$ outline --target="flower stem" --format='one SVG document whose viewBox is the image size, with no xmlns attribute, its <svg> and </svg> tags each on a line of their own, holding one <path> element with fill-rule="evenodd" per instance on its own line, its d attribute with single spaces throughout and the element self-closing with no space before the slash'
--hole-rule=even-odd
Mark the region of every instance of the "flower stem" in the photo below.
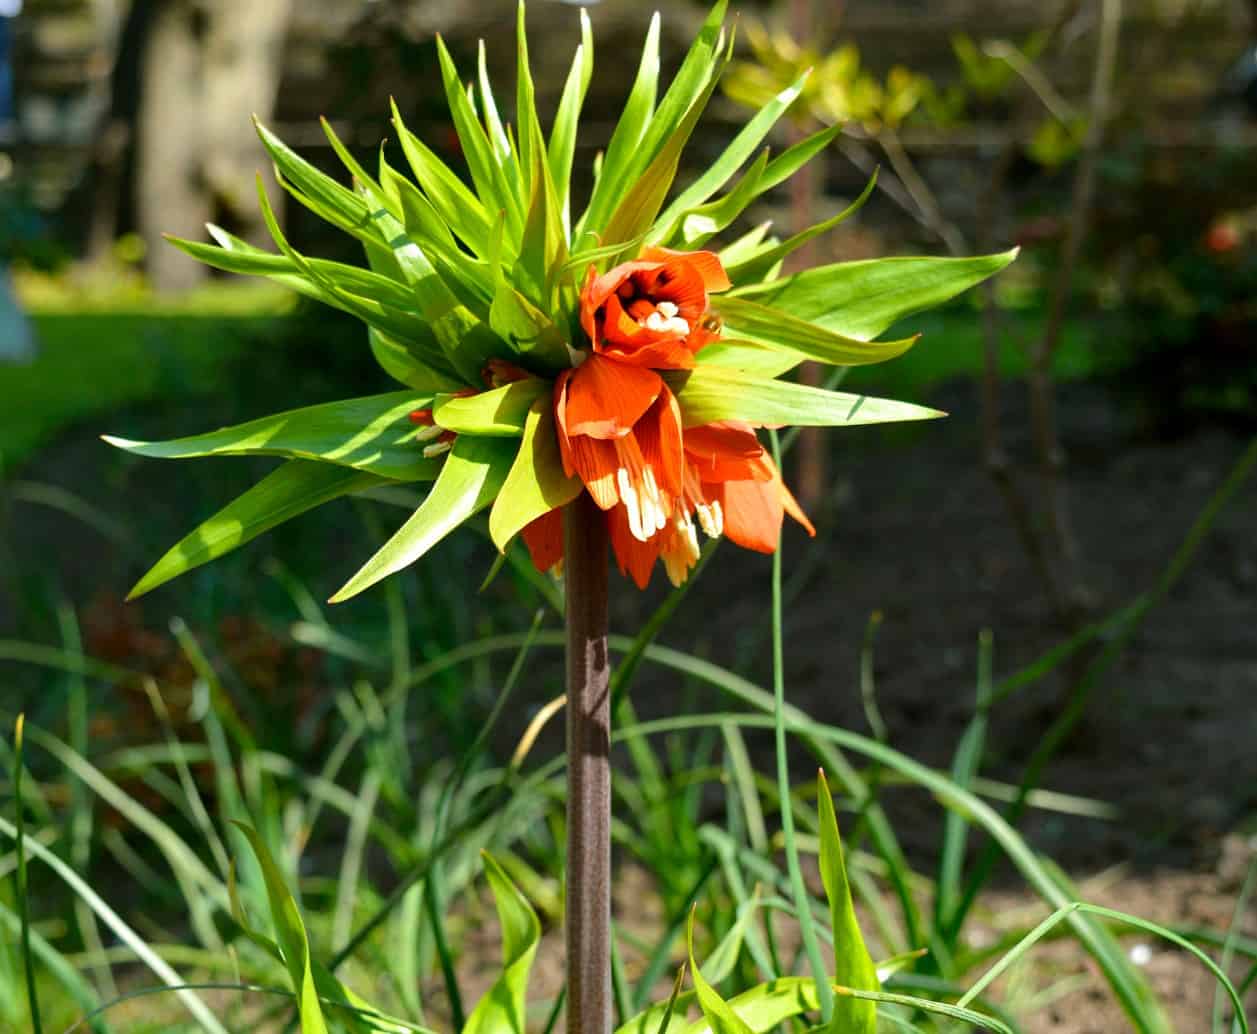
<svg viewBox="0 0 1257 1034">
<path fill-rule="evenodd" d="M 565 555 L 567 654 L 567 753 L 568 757 L 566 942 L 567 954 L 567 1034 L 611 1034 L 610 892 L 611 888 L 610 816 L 611 810 L 609 656 L 607 645 L 608 544 L 605 517 L 585 492 L 565 509 Z"/>
</svg>

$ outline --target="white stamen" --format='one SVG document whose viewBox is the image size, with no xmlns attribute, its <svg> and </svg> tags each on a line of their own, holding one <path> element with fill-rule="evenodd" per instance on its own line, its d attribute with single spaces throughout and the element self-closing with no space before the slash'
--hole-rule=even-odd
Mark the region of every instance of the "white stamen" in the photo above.
<svg viewBox="0 0 1257 1034">
<path fill-rule="evenodd" d="M 679 310 L 675 303 L 666 300 L 657 303 L 656 310 L 668 319 L 678 315 Z"/>
<path fill-rule="evenodd" d="M 617 484 L 620 498 L 625 507 L 631 534 L 640 541 L 644 542 L 648 540 L 649 536 L 643 528 L 642 515 L 639 495 L 636 488 L 632 483 L 626 468 L 620 467 L 616 472 Z"/>
<path fill-rule="evenodd" d="M 713 538 L 721 536 L 723 532 L 723 513 L 719 500 L 708 503 L 700 503 L 696 505 L 695 509 L 701 528 L 708 537 Z"/>
<path fill-rule="evenodd" d="M 414 439 L 419 442 L 425 442 L 434 440 L 444 433 L 445 429 L 437 425 L 429 425 L 418 430 L 414 435 Z"/>
<path fill-rule="evenodd" d="M 644 516 L 648 518 L 647 525 L 655 531 L 661 531 L 667 524 L 667 515 L 663 501 L 663 497 L 658 486 L 652 467 L 648 463 L 644 468 L 642 479 L 644 490 L 644 500 L 646 504 Z"/>
<path fill-rule="evenodd" d="M 649 314 L 644 323 L 645 328 L 659 332 L 675 333 L 681 336 L 687 336 L 690 331 L 690 326 L 686 320 L 676 315 L 667 315 L 662 312 L 662 305 L 667 303 L 661 303 L 659 308 Z"/>
<path fill-rule="evenodd" d="M 452 448 L 452 441 L 445 441 L 436 443 L 426 446 L 423 450 L 423 454 L 425 458 L 434 458 L 447 452 Z"/>
</svg>

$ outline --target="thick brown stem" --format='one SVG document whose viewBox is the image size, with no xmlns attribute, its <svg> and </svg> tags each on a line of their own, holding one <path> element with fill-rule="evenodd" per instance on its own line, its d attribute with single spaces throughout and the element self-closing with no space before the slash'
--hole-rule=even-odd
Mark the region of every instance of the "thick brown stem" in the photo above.
<svg viewBox="0 0 1257 1034">
<path fill-rule="evenodd" d="M 565 511 L 565 561 L 567 650 L 567 753 L 568 759 L 566 929 L 567 967 L 567 1034 L 608 1034 L 611 1030 L 611 962 L 610 958 L 611 878 L 610 822 L 611 810 L 609 657 L 607 643 L 608 543 L 605 516 L 584 492 Z"/>
</svg>

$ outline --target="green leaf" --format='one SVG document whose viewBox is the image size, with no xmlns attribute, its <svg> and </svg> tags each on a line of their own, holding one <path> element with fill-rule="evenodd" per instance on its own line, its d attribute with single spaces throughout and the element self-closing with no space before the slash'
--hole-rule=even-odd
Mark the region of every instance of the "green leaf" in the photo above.
<svg viewBox="0 0 1257 1034">
<path fill-rule="evenodd" d="M 745 261 L 726 269 L 729 279 L 735 286 L 765 280 L 775 267 L 798 248 L 834 228 L 859 210 L 867 200 L 876 184 L 877 176 L 876 171 L 862 192 L 850 205 L 832 217 L 794 235 L 783 242 L 759 251 Z"/>
<path fill-rule="evenodd" d="M 827 390 L 746 374 L 718 366 L 699 366 L 693 370 L 670 372 L 663 375 L 677 397 L 685 428 L 722 420 L 740 420 L 759 425 L 848 426 L 931 419 L 947 415 L 939 411 L 907 403 Z"/>
<path fill-rule="evenodd" d="M 525 423 L 533 403 L 542 396 L 550 397 L 551 384 L 539 378 L 528 378 L 470 396 L 445 395 L 437 398 L 433 408 L 434 421 L 438 426 L 462 434 L 505 437 L 519 437 L 524 434 Z"/>
<path fill-rule="evenodd" d="M 296 903 L 286 887 L 284 879 L 262 839 L 254 829 L 236 821 L 235 826 L 246 836 L 262 869 L 272 918 L 278 941 L 295 995 L 302 1034 L 327 1034 L 328 1029 L 320 1004 L 310 957 L 310 948 L 305 928 Z"/>
<path fill-rule="evenodd" d="M 509 239 L 518 241 L 523 225 L 523 211 L 519 198 L 508 183 L 490 142 L 459 80 L 457 70 L 442 38 L 437 35 L 438 55 L 445 92 L 456 132 L 481 204 L 486 212 L 494 212 L 506 208 Z"/>
<path fill-rule="evenodd" d="M 732 295 L 767 305 L 849 337 L 866 340 L 878 335 L 902 317 L 937 305 L 965 291 L 1005 268 L 1018 254 L 1016 249 L 1004 253 L 968 258 L 942 258 L 922 257 L 892 258 L 833 264 L 807 270 L 774 282 L 739 288 Z"/>
<path fill-rule="evenodd" d="M 660 17 L 657 11 L 652 15 L 636 75 L 623 111 L 612 134 L 602 161 L 594 163 L 596 179 L 590 201 L 577 227 L 578 238 L 587 225 L 595 231 L 600 228 L 617 196 L 621 173 L 640 141 L 654 109 L 660 65 L 659 49 Z"/>
<path fill-rule="evenodd" d="M 755 1034 L 752 1030 L 722 998 L 704 977 L 694 957 L 693 938 L 694 912 L 692 908 L 687 923 L 687 948 L 690 968 L 698 1003 L 710 1027 L 713 1034 Z"/>
<path fill-rule="evenodd" d="M 845 336 L 787 314 L 777 309 L 734 297 L 715 296 L 711 300 L 710 309 L 722 318 L 726 332 L 732 340 L 746 340 L 796 353 L 796 363 L 805 357 L 835 365 L 867 365 L 892 359 L 904 353 L 917 341 L 919 336 L 893 341 L 866 341 Z"/>
<path fill-rule="evenodd" d="M 462 1034 L 522 1034 L 526 1029 L 526 1000 L 528 979 L 540 937 L 540 923 L 528 902 L 513 884 L 499 864 L 486 852 L 482 852 L 486 873 L 494 898 L 503 937 L 503 966 L 501 974 L 493 986 L 477 1004 L 468 1018 Z"/>
<path fill-rule="evenodd" d="M 703 66 L 709 77 L 700 95 L 690 106 L 650 163 L 641 172 L 625 177 L 625 183 L 630 184 L 601 231 L 601 239 L 607 244 L 630 241 L 653 226 L 677 173 L 681 154 L 718 81 L 720 73 L 729 58 L 723 53 L 714 63 L 709 61 Z M 661 118 L 657 114 L 651 125 L 652 130 Z M 643 139 L 643 154 L 650 145 Z M 716 7 L 723 8 L 724 0 Z M 595 223 L 589 229 L 598 229 Z"/>
<path fill-rule="evenodd" d="M 369 216 L 369 207 L 366 201 L 319 170 L 296 154 L 259 121 L 255 118 L 255 129 L 275 164 L 279 177 L 301 202 L 323 218 L 355 236 L 376 237 Z"/>
<path fill-rule="evenodd" d="M 159 442 L 142 442 L 104 435 L 105 442 L 130 452 L 154 458 L 178 459 L 216 455 L 274 455 L 315 460 L 356 468 L 396 480 L 423 480 L 432 478 L 440 465 L 422 456 L 422 447 L 414 441 L 415 429 L 407 417 L 411 411 L 429 405 L 432 400 L 407 392 L 395 392 L 296 409 L 198 435 Z"/>
<path fill-rule="evenodd" d="M 728 57 L 728 51 L 722 47 L 724 37 L 723 22 L 727 8 L 727 0 L 716 0 L 669 87 L 647 125 L 640 141 L 632 150 L 622 176 L 623 183 L 631 183 L 657 158 L 686 122 L 692 127 L 704 109 Z"/>
<path fill-rule="evenodd" d="M 548 393 L 535 401 L 528 413 L 521 446 L 490 514 L 489 527 L 492 540 L 501 552 L 505 552 L 512 538 L 529 523 L 548 512 L 572 501 L 581 492 L 581 481 L 564 473 L 558 443 L 551 398 Z"/>
<path fill-rule="evenodd" d="M 425 394 L 433 394 L 458 390 L 465 384 L 461 378 L 435 370 L 427 361 L 429 354 L 426 350 L 417 347 L 413 341 L 403 341 L 374 327 L 368 327 L 368 339 L 373 355 L 384 370 L 397 381 Z"/>
<path fill-rule="evenodd" d="M 852 990 L 879 991 L 880 986 L 875 965 L 866 947 L 855 914 L 846 873 L 840 836 L 831 794 L 822 770 L 818 775 L 818 817 L 820 840 L 819 860 L 822 880 L 830 908 L 835 964 L 834 982 Z M 873 1002 L 839 994 L 836 998 L 833 1016 L 824 1034 L 874 1034 L 876 1027 L 876 1008 Z"/>
<path fill-rule="evenodd" d="M 304 275 L 297 264 L 289 257 L 249 246 L 226 248 L 166 235 L 167 241 L 198 260 L 226 272 L 272 278 L 287 278 Z M 318 258 L 307 258 L 305 262 L 308 268 L 318 274 L 320 283 L 327 282 L 346 292 L 366 297 L 400 310 L 413 312 L 413 295 L 397 281 L 364 268 Z"/>
<path fill-rule="evenodd" d="M 655 229 L 647 238 L 675 242 L 675 246 L 683 250 L 694 250 L 732 223 L 761 191 L 760 185 L 768 160 L 768 150 L 765 149 L 733 188 L 719 200 L 683 210 L 672 229 L 663 229 L 663 218 L 656 222 Z"/>
<path fill-rule="evenodd" d="M 477 255 L 483 258 L 487 253 L 492 223 L 479 200 L 433 151 L 407 128 L 394 101 L 392 105 L 392 120 L 405 156 L 419 185 L 451 230 Z"/>
<path fill-rule="evenodd" d="M 731 178 L 734 173 L 753 153 L 787 108 L 797 99 L 810 73 L 805 71 L 793 84 L 780 92 L 742 128 L 718 158 L 692 183 L 675 198 L 661 216 L 659 222 L 666 226 L 678 220 L 682 213 L 704 203 Z"/>
<path fill-rule="evenodd" d="M 798 364 L 804 357 L 800 354 L 748 341 L 725 338 L 704 347 L 697 356 L 697 361 L 700 366 L 720 367 L 743 372 L 770 379 L 778 377 Z"/>
<path fill-rule="evenodd" d="M 512 440 L 458 436 L 429 494 L 423 503 L 398 531 L 330 600 L 335 603 L 347 600 L 384 578 L 410 565 L 466 520 L 491 503 L 505 479 L 517 448 Z"/>
<path fill-rule="evenodd" d="M 585 9 L 580 8 L 581 42 L 578 46 L 560 100 L 552 128 L 548 147 L 547 158 L 561 211 L 561 217 L 565 238 L 570 238 L 570 182 L 580 113 L 592 74 L 593 62 L 593 41 L 590 21 Z"/>
<path fill-rule="evenodd" d="M 127 598 L 135 599 L 186 572 L 228 553 L 289 519 L 332 500 L 385 483 L 385 479 L 350 468 L 303 460 L 290 460 L 203 523 L 169 550 L 131 590 Z"/>
</svg>

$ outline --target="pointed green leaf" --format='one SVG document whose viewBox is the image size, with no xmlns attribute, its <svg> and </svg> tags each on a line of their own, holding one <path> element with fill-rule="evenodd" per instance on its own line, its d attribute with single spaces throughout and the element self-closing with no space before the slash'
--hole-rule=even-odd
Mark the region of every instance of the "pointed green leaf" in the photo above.
<svg viewBox="0 0 1257 1034">
<path fill-rule="evenodd" d="M 530 360 L 529 366 L 556 373 L 571 364 L 562 329 L 549 317 L 504 280 L 499 283 L 490 313 L 490 326 L 521 356 Z"/>
<path fill-rule="evenodd" d="M 730 280 L 735 285 L 755 283 L 769 278 L 771 271 L 789 255 L 810 241 L 826 233 L 847 219 L 861 208 L 871 194 L 877 180 L 876 171 L 862 192 L 850 205 L 832 217 L 802 231 L 774 246 L 761 250 L 745 261 L 725 268 Z"/>
<path fill-rule="evenodd" d="M 693 936 L 694 910 L 691 910 L 687 924 L 687 949 L 690 968 L 698 1003 L 710 1027 L 713 1034 L 755 1034 L 752 1030 L 722 998 L 704 977 L 694 957 Z"/>
<path fill-rule="evenodd" d="M 752 375 L 718 366 L 700 366 L 693 370 L 670 372 L 664 375 L 678 399 L 684 426 L 689 427 L 722 420 L 740 420 L 759 425 L 848 426 L 931 419 L 947 415 L 939 411 L 907 403 L 821 389 Z"/>
<path fill-rule="evenodd" d="M 755 151 L 784 112 L 797 98 L 809 74 L 805 72 L 790 86 L 776 95 L 771 102 L 763 107 L 738 133 L 718 158 L 692 183 L 673 200 L 660 218 L 660 224 L 667 226 L 676 221 L 682 213 L 704 203 L 731 178 L 736 171 Z"/>
<path fill-rule="evenodd" d="M 798 361 L 805 357 L 829 364 L 850 366 L 872 364 L 892 359 L 904 353 L 917 341 L 917 337 L 893 341 L 864 341 L 839 334 L 772 308 L 732 296 L 716 296 L 711 299 L 711 310 L 722 318 L 726 333 L 733 339 L 755 342 L 772 347 L 783 348 L 798 354 Z"/>
<path fill-rule="evenodd" d="M 238 274 L 271 277 L 301 275 L 299 267 L 289 257 L 255 248 L 226 248 L 167 235 L 165 239 L 191 256 L 215 268 Z M 392 307 L 413 312 L 413 297 L 401 283 L 361 267 L 310 257 L 306 262 L 319 276 L 341 290 L 358 295 L 364 295 Z"/>
<path fill-rule="evenodd" d="M 732 295 L 776 308 L 851 338 L 870 339 L 903 317 L 941 303 L 965 291 L 1005 268 L 1017 256 L 1017 249 L 1005 253 L 967 258 L 942 258 L 920 257 L 879 259 L 835 264 L 813 268 L 777 281 L 737 289 Z"/>
<path fill-rule="evenodd" d="M 462 1034 L 522 1034 L 526 1029 L 526 1002 L 528 979 L 540 938 L 540 923 L 528 902 L 513 884 L 499 864 L 486 853 L 482 853 L 486 873 L 494 898 L 503 937 L 503 965 L 501 974 L 493 986 L 478 1003 L 468 1018 Z"/>
<path fill-rule="evenodd" d="M 733 188 L 720 199 L 682 211 L 674 227 L 665 230 L 662 216 L 648 236 L 648 240 L 658 239 L 684 250 L 694 250 L 735 221 L 761 191 L 760 185 L 768 160 L 768 152 L 766 148 Z"/>
<path fill-rule="evenodd" d="M 331 602 L 344 602 L 384 578 L 410 565 L 466 520 L 491 503 L 503 483 L 517 449 L 516 442 L 502 439 L 458 436 L 429 494 L 423 503 L 390 540 L 331 598 Z"/>
<path fill-rule="evenodd" d="M 715 366 L 740 371 L 769 379 L 776 378 L 798 365 L 805 358 L 802 354 L 756 343 L 728 338 L 723 338 L 701 349 L 697 359 L 700 366 Z"/>
<path fill-rule="evenodd" d="M 420 480 L 432 477 L 438 465 L 422 457 L 422 446 L 414 441 L 415 429 L 407 417 L 411 411 L 428 406 L 432 400 L 405 391 L 387 394 L 332 402 L 274 414 L 244 423 L 197 435 L 160 442 L 144 442 L 109 436 L 103 438 L 109 444 L 140 455 L 157 458 L 178 459 L 216 455 L 273 455 L 317 460 L 360 469 L 395 480 Z"/>
<path fill-rule="evenodd" d="M 134 599 L 187 572 L 230 552 L 284 522 L 329 501 L 388 482 L 382 478 L 350 468 L 303 460 L 290 460 L 203 523 L 169 550 L 130 591 L 127 599 Z"/>
<path fill-rule="evenodd" d="M 296 999 L 302 1034 L 327 1034 L 327 1025 L 321 1008 L 315 983 L 308 939 L 297 905 L 285 884 L 284 879 L 262 839 L 254 829 L 242 823 L 234 823 L 246 836 L 261 866 L 278 943 L 282 953 Z"/>
<path fill-rule="evenodd" d="M 296 154 L 259 121 L 254 119 L 255 127 L 262 142 L 271 157 L 282 180 L 292 187 L 297 198 L 326 220 L 357 236 L 374 236 L 369 217 L 369 208 L 366 201 L 319 170 Z"/>
<path fill-rule="evenodd" d="M 728 59 L 724 51 L 714 61 L 704 65 L 709 77 L 699 96 L 690 106 L 654 158 L 639 174 L 624 179 L 630 185 L 600 232 L 604 244 L 629 241 L 652 227 L 676 176 L 681 154 L 718 81 L 719 76 Z M 600 228 L 591 221 L 587 228 L 596 231 Z M 651 124 L 653 129 L 659 116 Z"/>
<path fill-rule="evenodd" d="M 403 151 L 419 185 L 438 211 L 442 219 L 461 240 L 478 256 L 483 257 L 487 254 L 490 231 L 490 220 L 479 200 L 433 151 L 405 127 L 395 101 L 392 105 L 393 120 Z"/>
<path fill-rule="evenodd" d="M 465 384 L 461 378 L 435 370 L 429 363 L 431 354 L 429 350 L 416 347 L 414 342 L 400 340 L 373 327 L 368 327 L 368 338 L 373 355 L 384 370 L 397 381 L 425 394 L 433 394 L 458 390 Z"/>
<path fill-rule="evenodd" d="M 879 991 L 880 986 L 875 965 L 866 947 L 855 914 L 846 873 L 840 836 L 831 794 L 822 770 L 818 775 L 818 817 L 820 840 L 820 871 L 830 909 L 835 960 L 834 983 L 854 990 Z M 835 999 L 833 1016 L 824 1034 L 874 1034 L 876 1027 L 876 1008 L 873 1002 L 839 994 Z"/>
<path fill-rule="evenodd" d="M 728 0 L 718 0 L 711 10 L 659 105 L 646 125 L 640 140 L 633 145 L 621 163 L 612 163 L 610 153 L 604 165 L 602 179 L 606 184 L 605 192 L 611 199 L 630 190 L 653 169 L 653 178 L 662 179 L 656 164 L 670 147 L 676 154 L 663 164 L 672 166 L 672 172 L 666 176 L 665 194 L 675 175 L 675 165 L 680 151 L 710 98 L 729 55 L 723 48 L 723 22 Z M 584 229 L 600 231 L 599 211 L 584 222 Z M 641 230 L 651 225 L 662 204 L 662 195 Z M 618 239 L 634 236 L 629 232 Z M 606 221 L 609 227 L 615 216 Z"/>
<path fill-rule="evenodd" d="M 462 434 L 503 437 L 521 437 L 530 408 L 537 399 L 550 394 L 550 382 L 531 377 L 469 396 L 446 395 L 437 397 L 433 409 L 434 421 L 438 426 Z"/>
<path fill-rule="evenodd" d="M 585 9 L 580 8 L 581 38 L 562 93 L 551 132 L 547 155 L 551 175 L 561 209 L 561 217 L 565 238 L 570 238 L 570 182 L 580 113 L 592 74 L 593 62 L 593 41 L 590 21 Z"/>
<path fill-rule="evenodd" d="M 763 243 L 771 226 L 771 221 L 764 221 L 723 248 L 717 253 L 726 270 L 732 266 L 751 258 L 760 251 L 774 245 Z"/>
<path fill-rule="evenodd" d="M 485 42 L 482 38 L 478 43 L 477 53 L 479 98 L 483 115 L 483 120 L 493 156 L 500 165 L 517 160 L 500 116 L 488 71 Z"/>
<path fill-rule="evenodd" d="M 549 393 L 535 400 L 528 413 L 521 446 L 490 514 L 489 527 L 492 540 L 501 552 L 505 552 L 512 538 L 528 524 L 545 514 L 572 501 L 581 492 L 582 484 L 579 478 L 565 476 L 560 454 L 551 398 Z"/>
<path fill-rule="evenodd" d="M 595 182 L 590 201 L 577 227 L 577 236 L 581 237 L 586 227 L 595 231 L 600 230 L 616 199 L 623 169 L 637 148 L 654 109 L 660 65 L 659 49 L 660 17 L 657 11 L 652 16 L 634 82 L 622 113 L 613 132 L 604 156 L 595 160 Z"/>
<path fill-rule="evenodd" d="M 507 182 L 488 137 L 459 81 L 457 70 L 442 38 L 437 35 L 437 46 L 443 82 L 456 132 L 480 201 L 486 212 L 494 212 L 506 208 L 508 235 L 511 240 L 518 240 L 522 230 L 523 214 L 521 201 Z"/>
</svg>

